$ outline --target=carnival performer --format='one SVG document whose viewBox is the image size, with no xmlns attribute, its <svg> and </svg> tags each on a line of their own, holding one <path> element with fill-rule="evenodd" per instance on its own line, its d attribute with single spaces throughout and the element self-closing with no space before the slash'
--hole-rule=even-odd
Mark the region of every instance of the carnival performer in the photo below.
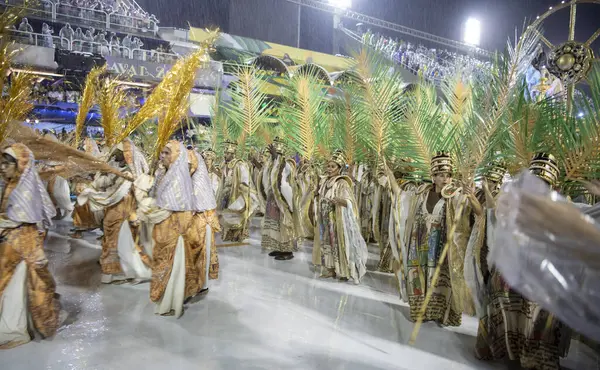
<svg viewBox="0 0 600 370">
<path fill-rule="evenodd" d="M 249 231 L 250 221 L 257 207 L 258 201 L 254 193 L 248 165 L 243 160 L 236 158 L 237 144 L 232 142 L 225 142 L 225 149 L 223 171 L 222 189 L 219 193 L 217 205 L 220 219 L 220 223 L 223 229 L 222 236 L 222 241 L 241 242 L 249 237 Z"/>
<path fill-rule="evenodd" d="M 503 359 L 507 357 L 511 360 L 519 361 L 521 366 L 527 369 L 548 370 L 560 369 L 560 357 L 565 357 L 569 347 L 571 338 L 570 330 L 553 315 L 541 308 L 538 304 L 527 299 L 517 292 L 511 289 L 498 271 L 492 266 L 487 284 L 488 295 L 479 327 L 476 348 L 476 356 L 483 360 Z M 555 157 L 546 153 L 540 153 L 535 155 L 530 164 L 530 172 L 546 182 L 551 188 L 556 185 L 560 172 Z M 492 208 L 488 212 L 488 242 L 493 242 L 494 229 L 495 225 Z"/>
<path fill-rule="evenodd" d="M 359 167 L 359 180 L 357 180 L 355 193 L 358 194 L 357 201 L 359 206 L 361 226 L 361 231 L 365 241 L 370 242 L 374 240 L 373 235 L 373 218 L 372 216 L 373 202 L 375 190 L 375 184 L 372 179 L 370 167 L 362 163 Z M 362 169 L 362 175 L 360 170 L 360 169 Z"/>
<path fill-rule="evenodd" d="M 342 169 L 346 167 L 346 162 L 342 151 L 335 151 L 327 162 L 326 167 L 326 177 L 320 186 L 317 203 L 317 226 L 318 234 L 315 238 L 315 244 L 313 248 L 313 264 L 322 266 L 321 278 L 337 278 L 341 280 L 353 280 L 355 284 L 359 284 L 360 280 L 366 272 L 366 264 L 368 257 L 368 252 L 366 243 L 362 237 L 357 214 L 358 210 L 354 196 L 351 179 L 342 174 Z"/>
<path fill-rule="evenodd" d="M 100 259 L 102 274 L 102 284 L 122 283 L 126 280 L 133 279 L 138 282 L 151 278 L 149 251 L 143 249 L 138 242 L 138 228 L 131 226 L 129 222 L 137 207 L 132 180 L 148 172 L 148 165 L 143 155 L 130 139 L 126 139 L 114 148 L 111 154 L 111 163 L 123 173 L 131 178 L 131 182 L 113 174 L 103 175 L 96 178 L 91 187 L 85 189 L 79 195 L 77 201 L 80 206 L 88 204 L 92 212 L 104 212 L 103 226 L 104 236 L 102 240 L 102 253 Z"/>
<path fill-rule="evenodd" d="M 271 164 L 266 171 L 263 171 L 263 184 L 267 195 L 265 213 L 262 222 L 262 238 L 261 245 L 264 250 L 272 251 L 268 255 L 274 257 L 277 260 L 289 260 L 294 257 L 293 252 L 298 251 L 296 232 L 294 222 L 294 196 L 293 192 L 295 172 L 295 161 L 284 157 L 284 144 L 277 136 L 269 148 L 272 157 Z"/>
<path fill-rule="evenodd" d="M 48 193 L 52 201 L 56 208 L 56 215 L 55 219 L 62 219 L 69 213 L 73 211 L 74 207 L 70 197 L 70 190 L 68 180 L 57 174 L 51 174 L 46 180 Z M 52 172 L 52 168 L 55 168 L 61 164 L 51 161 L 43 163 L 43 171 L 48 171 Z M 53 133 L 49 132 L 43 135 L 50 140 L 57 142 L 59 142 L 58 138 Z"/>
<path fill-rule="evenodd" d="M 372 220 L 372 230 L 375 240 L 379 243 L 380 257 L 378 265 L 378 270 L 384 272 L 392 272 L 392 256 L 389 238 L 389 225 L 391 206 L 391 187 L 390 182 L 394 180 L 389 178 L 385 173 L 385 169 L 382 162 L 378 167 L 378 171 L 375 185 L 375 191 L 373 195 Z"/>
<path fill-rule="evenodd" d="M 296 191 L 294 195 L 295 201 L 295 210 L 294 215 L 296 219 L 296 229 L 299 237 L 306 239 L 313 240 L 315 232 L 315 222 L 316 218 L 314 206 L 316 195 L 318 191 L 319 181 L 319 175 L 315 164 L 303 159 L 296 177 Z"/>
<path fill-rule="evenodd" d="M 443 192 L 444 188 L 452 184 L 453 163 L 452 159 L 448 154 L 441 152 L 431 159 L 431 173 L 433 184 L 422 185 L 416 192 L 417 199 L 414 208 L 414 214 L 407 216 L 413 219 L 406 226 L 404 230 L 408 235 L 400 235 L 400 242 L 406 241 L 407 261 L 405 274 L 406 288 L 410 309 L 411 320 L 416 321 L 420 314 L 428 289 L 433 289 L 431 299 L 423 317 L 425 321 L 436 321 L 439 325 L 450 326 L 460 326 L 462 311 L 453 298 L 453 294 L 458 294 L 458 287 L 454 287 L 450 269 L 451 262 L 450 253 L 441 265 L 439 278 L 435 286 L 430 285 L 439 261 L 439 257 L 446 242 L 452 204 L 456 199 L 452 193 L 448 195 Z M 469 198 L 468 203 L 472 208 L 479 205 L 468 187 L 463 187 Z M 457 220 L 462 226 L 456 228 L 462 230 L 465 220 L 468 225 L 471 211 L 467 210 L 461 220 Z M 460 267 L 461 274 L 464 267 L 464 258 Z M 459 276 L 464 281 L 465 276 Z"/>
<path fill-rule="evenodd" d="M 216 153 L 210 148 L 203 151 L 202 154 L 209 176 L 211 184 L 211 187 L 213 191 L 215 198 L 218 198 L 219 191 L 221 190 L 221 174 L 219 169 L 215 163 L 216 157 Z"/>
<path fill-rule="evenodd" d="M 263 178 L 265 177 L 265 172 L 267 172 L 271 166 L 271 155 L 268 147 L 265 147 L 258 157 L 253 159 L 253 172 L 252 176 L 255 187 L 257 197 L 258 201 L 258 206 L 257 215 L 261 216 L 260 215 L 264 216 L 266 208 L 267 196 L 263 182 Z"/>
<path fill-rule="evenodd" d="M 406 276 L 406 272 L 408 269 L 408 251 L 407 246 L 410 239 L 410 234 L 406 232 L 407 228 L 411 228 L 414 214 L 416 213 L 417 195 L 417 190 L 420 185 L 419 181 L 414 179 L 405 179 L 401 178 L 384 164 L 387 176 L 389 177 L 392 191 L 391 208 L 391 213 L 389 223 L 389 237 L 392 254 L 394 257 L 393 272 L 398 281 L 401 299 L 408 303 L 408 296 Z M 413 172 L 411 169 L 405 172 Z"/>
<path fill-rule="evenodd" d="M 183 313 L 184 302 L 198 294 L 202 288 L 204 277 L 198 270 L 198 261 L 203 247 L 198 237 L 198 225 L 194 223 L 194 211 L 202 211 L 196 202 L 188 160 L 188 152 L 182 143 L 172 140 L 161 150 L 160 163 L 164 168 L 164 173 L 155 179 L 147 175 L 139 177 L 136 181 L 136 196 L 139 205 L 134 223 L 145 222 L 153 225 L 152 232 L 153 245 L 152 278 L 150 288 L 150 300 L 155 303 L 155 314 L 180 317 Z"/>
<path fill-rule="evenodd" d="M 0 171 L 4 179 L 0 207 L 0 348 L 11 348 L 29 342 L 31 338 L 30 334 L 37 333 L 43 338 L 52 337 L 65 317 L 65 312 L 61 312 L 55 282 L 48 268 L 48 261 L 44 253 L 43 246 L 45 233 L 43 229 L 49 227 L 55 214 L 55 209 L 45 187 L 39 177 L 34 165 L 33 153 L 24 144 L 13 144 L 3 150 Z"/>
<path fill-rule="evenodd" d="M 93 230 L 101 227 L 103 216 L 103 210 L 92 212 L 89 203 L 80 206 L 76 201 L 72 215 L 73 221 L 73 231 L 71 235 L 72 238 L 79 239 L 83 237 L 83 232 Z M 94 178 L 78 176 L 72 180 L 74 193 L 77 196 L 87 187 L 91 186 Z M 95 140 L 89 137 L 86 137 L 83 144 L 84 150 L 85 152 L 94 156 L 100 159 L 101 153 Z"/>
<path fill-rule="evenodd" d="M 195 213 L 192 220 L 194 226 L 191 231 L 198 233 L 197 239 L 202 249 L 197 262 L 200 281 L 201 292 L 209 289 L 209 280 L 213 280 L 218 278 L 219 270 L 219 263 L 215 240 L 215 233 L 221 230 L 216 211 L 216 200 L 212 187 L 211 180 L 204 159 L 196 151 L 190 150 L 188 153 L 188 158 L 192 180 Z"/>
</svg>

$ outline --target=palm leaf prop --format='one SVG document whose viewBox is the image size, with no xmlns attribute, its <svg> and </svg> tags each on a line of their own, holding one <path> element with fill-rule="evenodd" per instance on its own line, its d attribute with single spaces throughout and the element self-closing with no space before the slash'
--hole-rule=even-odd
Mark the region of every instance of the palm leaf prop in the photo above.
<svg viewBox="0 0 600 370">
<path fill-rule="evenodd" d="M 234 75 L 237 77 L 237 81 L 233 83 L 229 92 L 231 96 L 232 100 L 224 105 L 224 109 L 228 118 L 232 123 L 230 132 L 233 139 L 238 141 L 238 145 L 243 155 L 247 141 L 251 139 L 260 127 L 264 126 L 269 117 L 268 100 L 266 94 L 263 93 L 266 82 L 259 77 L 257 69 L 252 66 L 241 66 L 236 68 Z"/>
<path fill-rule="evenodd" d="M 448 143 L 451 132 L 447 115 L 443 114 L 442 110 L 439 104 L 436 90 L 434 86 L 421 81 L 416 87 L 405 93 L 399 101 L 399 106 L 402 114 L 398 124 L 390 134 L 399 139 L 393 142 L 390 149 L 393 156 L 397 158 L 410 158 L 414 174 L 422 178 L 429 178 L 429 174 L 431 157 L 438 151 L 447 151 Z"/>
<path fill-rule="evenodd" d="M 126 107 L 127 103 L 127 96 L 125 91 L 119 83 L 114 79 L 108 78 L 100 81 L 101 86 L 98 90 L 98 104 L 102 117 L 101 121 L 107 146 L 112 147 L 120 143 L 119 138 L 124 128 L 124 123 L 120 116 L 122 108 Z"/>
<path fill-rule="evenodd" d="M 118 143 L 122 141 L 130 135 L 141 125 L 148 121 L 155 119 L 163 113 L 165 105 L 169 102 L 172 97 L 172 93 L 171 89 L 180 79 L 180 74 L 186 72 L 185 64 L 190 62 L 190 57 L 179 59 L 177 62 L 165 76 L 161 82 L 154 88 L 153 92 L 149 95 L 144 104 L 128 123 L 117 139 Z M 211 31 L 210 36 L 203 41 L 200 49 L 196 53 L 201 62 L 208 62 L 208 53 L 212 50 L 212 45 L 219 35 L 219 30 Z M 194 70 L 193 75 L 197 73 Z"/>
<path fill-rule="evenodd" d="M 329 145 L 331 151 L 336 149 L 343 148 L 348 163 L 366 162 L 369 158 L 369 151 L 368 140 L 364 140 L 369 136 L 369 132 L 368 127 L 361 126 L 357 109 L 359 101 L 359 95 L 356 91 L 356 84 L 352 80 L 339 86 L 340 93 L 332 100 L 332 111 L 331 115 L 333 122 L 333 132 L 325 138 L 331 138 Z"/>
<path fill-rule="evenodd" d="M 390 134 L 395 124 L 400 121 L 402 112 L 398 103 L 401 97 L 402 89 L 402 81 L 400 76 L 384 58 L 363 48 L 356 58 L 357 62 L 354 68 L 359 77 L 356 90 L 359 98 L 357 109 L 357 114 L 359 125 L 369 128 L 369 134 L 366 138 L 370 148 L 379 156 L 383 155 L 390 144 L 395 138 Z"/>
<path fill-rule="evenodd" d="M 169 86 L 170 92 L 170 98 L 167 103 L 164 113 L 159 121 L 157 135 L 157 141 L 154 150 L 154 160 L 158 158 L 161 150 L 165 146 L 172 135 L 180 125 L 183 119 L 187 116 L 189 109 L 189 95 L 194 85 L 196 74 L 202 63 L 205 55 L 205 50 L 200 50 L 183 59 L 179 71 L 175 75 L 176 77 Z"/>
<path fill-rule="evenodd" d="M 132 139 L 136 145 L 145 155 L 148 160 L 151 155 L 156 141 L 157 123 L 154 121 L 147 121 L 138 127 L 134 133 L 132 134 L 133 138 Z"/>
<path fill-rule="evenodd" d="M 99 79 L 106 71 L 106 65 L 99 67 L 94 67 L 87 75 L 78 112 L 76 117 L 75 138 L 74 144 L 76 148 L 79 147 L 81 135 L 86 122 L 87 115 L 94 104 L 96 97 Z"/>
<path fill-rule="evenodd" d="M 505 132 L 511 125 L 506 119 L 509 107 L 516 96 L 520 80 L 531 63 L 538 38 L 537 31 L 528 27 L 513 49 L 509 43 L 506 55 L 490 73 L 490 79 L 484 81 L 476 80 L 472 83 L 473 105 L 473 111 L 460 120 L 460 126 L 454 125 L 450 150 L 454 154 L 456 161 L 456 170 L 462 181 L 470 185 L 474 179 L 477 169 L 483 165 L 490 152 L 496 150 L 490 144 L 494 142 L 498 145 L 497 137 L 506 137 Z M 455 222 L 451 223 L 445 244 L 440 256 L 439 264 L 433 276 L 430 286 L 436 286 L 440 273 L 440 267 L 448 254 L 451 270 L 462 271 L 459 266 L 451 261 L 460 261 L 461 256 L 464 265 L 464 255 L 463 246 L 455 245 L 454 236 L 465 209 L 466 198 L 461 194 L 456 210 L 453 214 Z M 410 343 L 414 343 L 422 323 L 425 312 L 432 296 L 433 290 L 429 290 L 427 294 L 421 311 L 410 339 Z M 461 297 L 466 295 L 464 289 L 459 289 L 458 296 L 454 301 L 459 304 L 466 304 Z M 451 105 L 457 101 L 447 98 L 445 103 L 450 104 L 450 112 L 456 112 L 458 108 Z M 451 279 L 459 278 L 460 286 L 465 286 L 464 277 L 457 274 Z"/>
<path fill-rule="evenodd" d="M 496 148 L 502 155 L 502 159 L 506 162 L 509 173 L 515 175 L 523 169 L 528 167 L 530 161 L 536 152 L 550 152 L 554 151 L 547 145 L 552 143 L 553 139 L 551 138 L 553 129 L 556 111 L 546 102 L 535 103 L 528 100 L 528 95 L 525 94 L 526 89 L 524 85 L 520 91 L 524 93 L 517 99 L 514 99 L 507 113 L 507 120 L 509 127 L 504 133 L 497 136 L 495 141 L 490 145 Z"/>
<path fill-rule="evenodd" d="M 329 119 L 325 113 L 326 102 L 324 100 L 324 94 L 317 78 L 310 73 L 304 72 L 296 75 L 290 80 L 284 95 L 285 102 L 280 111 L 281 124 L 286 136 L 288 142 L 288 146 L 305 159 L 309 161 L 313 159 L 316 153 L 320 135 L 324 127 L 326 127 Z"/>
<path fill-rule="evenodd" d="M 221 90 L 217 89 L 215 92 L 215 98 L 211 107 L 211 117 L 210 140 L 210 148 L 216 153 L 220 155 L 223 148 L 222 144 L 223 142 L 231 139 L 230 126 L 230 122 L 223 105 L 223 98 Z"/>
<path fill-rule="evenodd" d="M 34 74 L 20 73 L 11 73 L 11 83 L 7 95 L 0 98 L 0 143 L 4 141 L 9 133 L 9 127 L 11 123 L 15 121 L 22 122 L 27 116 L 33 107 L 30 101 L 33 83 L 35 78 Z"/>
<path fill-rule="evenodd" d="M 59 162 L 62 166 L 64 170 L 59 172 L 64 176 L 69 177 L 90 173 L 100 172 L 113 174 L 131 180 L 127 175 L 109 165 L 103 159 L 94 157 L 94 156 L 83 151 L 78 150 L 72 146 L 37 135 L 32 129 L 21 124 L 17 121 L 10 122 L 10 138 L 18 142 L 25 144 L 33 153 L 37 160 Z"/>
<path fill-rule="evenodd" d="M 514 48 L 508 43 L 507 52 L 499 58 L 486 79 L 473 81 L 471 91 L 473 110 L 462 113 L 462 119 L 456 122 L 455 129 L 451 151 L 455 154 L 457 171 L 460 178 L 467 183 L 473 181 L 476 171 L 496 149 L 490 143 L 499 144 L 497 137 L 507 137 L 503 134 L 515 123 L 509 121 L 509 112 L 512 105 L 521 99 L 521 81 L 534 56 L 534 51 L 538 42 L 538 33 L 528 27 Z M 461 111 L 460 100 L 452 96 L 455 92 L 445 88 L 445 99 L 451 114 Z"/>
<path fill-rule="evenodd" d="M 552 126 L 547 129 L 551 134 L 548 139 L 554 145 L 548 151 L 557 157 L 562 177 L 561 182 L 565 184 L 578 181 L 596 179 L 600 177 L 600 120 L 599 116 L 600 92 L 600 70 L 596 67 L 588 77 L 591 95 L 591 102 L 584 98 L 574 98 L 572 103 L 576 109 L 567 110 L 567 105 L 561 102 L 556 102 L 549 108 L 550 112 L 546 114 L 551 118 Z"/>
</svg>

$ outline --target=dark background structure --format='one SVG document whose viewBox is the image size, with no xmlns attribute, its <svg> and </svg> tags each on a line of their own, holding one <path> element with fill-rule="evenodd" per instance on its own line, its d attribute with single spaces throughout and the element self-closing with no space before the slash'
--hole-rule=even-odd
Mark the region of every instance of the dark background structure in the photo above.
<svg viewBox="0 0 600 370">
<path fill-rule="evenodd" d="M 559 0 L 353 0 L 352 10 L 362 13 L 447 38 L 461 40 L 465 20 L 469 17 L 477 18 L 482 24 L 481 46 L 489 50 L 503 49 L 509 37 L 514 38 L 516 29 L 522 29 L 524 22 L 546 11 L 548 7 L 560 4 Z M 137 0 L 140 5 L 158 17 L 162 26 L 186 27 L 190 24 L 197 27 L 217 27 L 228 33 L 294 46 L 297 41 L 298 5 L 283 0 Z M 301 14 L 301 48 L 331 53 L 332 49 L 333 15 L 304 7 Z M 576 40 L 585 40 L 600 27 L 600 5 L 584 4 L 578 7 Z M 563 10 L 545 22 L 544 31 L 549 40 L 556 44 L 566 40 L 569 11 Z M 392 37 L 408 39 L 399 33 L 372 28 Z M 349 29 L 357 23 L 346 19 L 344 23 Z M 595 54 L 600 54 L 600 44 L 594 43 Z"/>
</svg>

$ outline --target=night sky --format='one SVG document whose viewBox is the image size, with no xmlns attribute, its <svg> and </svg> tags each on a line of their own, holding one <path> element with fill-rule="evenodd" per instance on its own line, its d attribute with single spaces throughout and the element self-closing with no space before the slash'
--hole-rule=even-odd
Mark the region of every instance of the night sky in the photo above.
<svg viewBox="0 0 600 370">
<path fill-rule="evenodd" d="M 479 19 L 482 24 L 482 35 L 481 46 L 490 50 L 501 49 L 505 47 L 508 36 L 514 38 L 515 28 L 521 29 L 525 21 L 545 12 L 549 6 L 557 5 L 561 1 L 535 0 L 353 0 L 353 10 L 433 34 L 457 40 L 462 40 L 462 25 L 469 16 Z M 202 27 L 219 26 L 224 32 L 295 46 L 297 23 L 297 6 L 283 0 L 136 0 L 144 9 L 157 15 L 161 22 L 161 26 L 186 27 L 188 23 L 194 26 Z M 301 27 L 301 47 L 331 53 L 332 43 L 332 15 L 303 7 Z M 576 39 L 582 41 L 590 36 L 596 29 L 600 28 L 600 5 L 584 4 L 578 6 Z M 566 40 L 569 14 L 568 10 L 563 10 L 552 16 L 545 24 L 544 30 L 547 37 L 555 44 Z M 390 36 L 402 38 L 402 34 L 381 30 Z M 600 42 L 593 43 L 596 54 L 600 54 Z M 354 21 L 347 20 L 343 22 L 349 27 L 354 25 Z"/>
</svg>

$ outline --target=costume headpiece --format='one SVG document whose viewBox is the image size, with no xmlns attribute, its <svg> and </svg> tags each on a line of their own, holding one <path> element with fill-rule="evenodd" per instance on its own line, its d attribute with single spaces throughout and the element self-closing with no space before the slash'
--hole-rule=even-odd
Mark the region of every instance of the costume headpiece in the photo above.
<svg viewBox="0 0 600 370">
<path fill-rule="evenodd" d="M 334 151 L 332 155 L 330 160 L 334 162 L 340 166 L 342 168 L 346 166 L 346 160 L 344 155 L 342 151 L 338 149 L 339 150 Z"/>
<path fill-rule="evenodd" d="M 238 147 L 237 143 L 228 140 L 224 142 L 225 147 L 224 150 L 225 153 L 234 153 L 234 155 L 237 151 L 237 147 Z"/>
<path fill-rule="evenodd" d="M 555 186 L 558 180 L 560 174 L 560 170 L 557 163 L 556 158 L 552 154 L 546 153 L 536 153 L 530 163 L 529 169 L 531 173 L 544 180 L 551 186 Z"/>
<path fill-rule="evenodd" d="M 275 137 L 272 144 L 277 154 L 284 154 L 285 148 L 285 144 L 281 138 L 277 137 Z"/>
<path fill-rule="evenodd" d="M 483 176 L 486 180 L 495 182 L 500 183 L 502 182 L 507 172 L 507 169 L 505 163 L 500 161 L 494 161 L 489 164 L 484 170 Z"/>
<path fill-rule="evenodd" d="M 443 152 L 437 152 L 435 156 L 431 160 L 431 174 L 432 176 L 443 173 L 447 173 L 451 174 L 453 171 L 453 161 L 451 157 L 447 153 Z"/>
<path fill-rule="evenodd" d="M 213 160 L 216 159 L 216 153 L 211 149 L 209 148 L 202 151 L 202 155 L 204 159 L 205 159 L 209 158 Z"/>
</svg>

